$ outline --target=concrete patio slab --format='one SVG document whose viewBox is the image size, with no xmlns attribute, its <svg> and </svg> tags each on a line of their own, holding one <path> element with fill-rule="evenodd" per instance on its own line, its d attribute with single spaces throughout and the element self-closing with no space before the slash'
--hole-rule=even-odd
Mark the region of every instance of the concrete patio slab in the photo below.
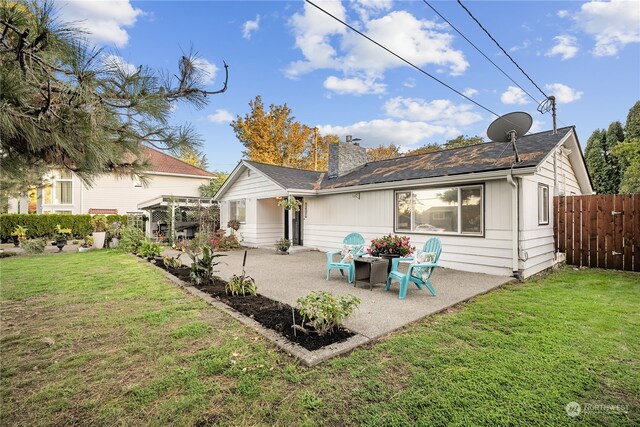
<svg viewBox="0 0 640 427">
<path fill-rule="evenodd" d="M 295 252 L 288 255 L 279 255 L 272 250 L 262 249 L 248 249 L 245 273 L 255 279 L 259 293 L 273 299 L 295 306 L 297 298 L 304 296 L 313 291 L 324 290 L 337 294 L 352 294 L 361 299 L 360 307 L 343 323 L 347 328 L 369 339 L 374 339 L 385 335 L 407 324 L 488 291 L 512 280 L 507 277 L 465 272 L 441 268 L 434 272 L 431 280 L 437 294 L 434 298 L 427 290 L 419 290 L 415 286 L 410 287 L 405 300 L 398 300 L 398 285 L 395 281 L 390 291 L 385 291 L 385 283 L 376 284 L 370 291 L 368 283 L 358 282 L 355 287 L 342 277 L 337 270 L 333 270 L 329 281 L 325 280 L 326 262 L 326 254 L 318 251 Z M 244 251 L 225 252 L 220 264 L 216 268 L 220 277 L 227 280 L 234 274 L 241 274 Z M 162 255 L 176 255 L 177 251 L 167 250 Z M 190 259 L 185 256 L 181 258 L 185 264 L 190 264 Z"/>
</svg>

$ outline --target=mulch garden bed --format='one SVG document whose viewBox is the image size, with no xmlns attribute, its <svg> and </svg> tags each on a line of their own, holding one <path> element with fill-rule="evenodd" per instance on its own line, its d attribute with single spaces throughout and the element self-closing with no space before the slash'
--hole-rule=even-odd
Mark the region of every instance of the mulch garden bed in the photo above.
<svg viewBox="0 0 640 427">
<path fill-rule="evenodd" d="M 219 300 L 242 314 L 255 320 L 265 327 L 275 331 L 290 341 L 297 344 L 310 351 L 317 350 L 325 346 L 345 341 L 356 334 L 342 327 L 330 334 L 320 336 L 313 332 L 307 334 L 293 328 L 294 322 L 291 306 L 285 303 L 278 302 L 259 294 L 255 296 L 237 296 L 227 295 L 225 291 L 226 281 L 217 278 L 215 281 L 193 286 Z M 175 269 L 165 267 L 161 261 L 156 263 L 157 266 L 164 269 L 174 276 L 187 283 L 191 283 L 189 277 L 190 270 L 187 266 Z M 302 325 L 302 316 L 297 310 L 293 309 L 295 316 L 295 324 Z"/>
</svg>

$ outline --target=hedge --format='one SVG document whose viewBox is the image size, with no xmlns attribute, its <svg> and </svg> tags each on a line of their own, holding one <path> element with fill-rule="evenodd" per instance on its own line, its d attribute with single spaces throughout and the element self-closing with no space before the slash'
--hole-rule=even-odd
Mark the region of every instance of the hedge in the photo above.
<svg viewBox="0 0 640 427">
<path fill-rule="evenodd" d="M 47 237 L 51 237 L 55 230 L 56 225 L 59 224 L 63 228 L 70 228 L 75 238 L 82 238 L 92 232 L 91 219 L 91 215 L 85 214 L 71 215 L 73 214 L 0 214 L 0 238 L 4 241 L 11 239 L 11 234 L 18 224 L 27 228 L 27 238 Z M 127 224 L 127 215 L 108 215 L 107 220 L 110 225 L 113 222 L 118 221 L 125 225 Z"/>
</svg>

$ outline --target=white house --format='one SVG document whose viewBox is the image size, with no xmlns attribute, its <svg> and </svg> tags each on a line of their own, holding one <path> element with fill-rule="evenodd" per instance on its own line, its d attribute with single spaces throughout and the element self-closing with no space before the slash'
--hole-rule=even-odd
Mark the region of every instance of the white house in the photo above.
<svg viewBox="0 0 640 427">
<path fill-rule="evenodd" d="M 556 258 L 554 251 L 552 196 L 566 194 L 593 194 L 592 186 L 574 127 L 564 127 L 554 134 L 550 131 L 522 136 L 517 143 L 521 162 L 516 163 L 511 148 L 502 143 L 491 142 L 468 147 L 374 162 L 369 162 L 364 148 L 348 143 L 331 144 L 328 173 L 287 168 L 241 160 L 214 198 L 221 203 L 221 224 L 235 218 L 241 222 L 240 230 L 247 245 L 268 247 L 283 236 L 293 240 L 293 244 L 321 250 L 340 249 L 342 240 L 349 232 L 360 232 L 367 240 L 391 233 L 408 235 L 418 248 L 431 236 L 441 237 L 443 247 L 440 265 L 454 269 L 510 276 L 527 277 L 552 266 Z M 280 198 L 294 196 L 302 203 L 302 210 L 291 215 L 276 204 Z"/>
<path fill-rule="evenodd" d="M 145 174 L 149 178 L 146 186 L 138 179 L 127 176 L 121 177 L 106 173 L 97 177 L 93 186 L 84 185 L 77 175 L 69 171 L 53 171 L 43 185 L 37 189 L 37 213 L 100 214 L 125 214 L 142 213 L 138 205 L 144 202 L 161 196 L 198 197 L 200 185 L 209 183 L 216 175 L 146 146 L 143 154 L 148 157 L 151 167 Z M 21 212 L 27 212 L 26 199 L 21 201 Z M 18 212 L 15 203 L 10 211 Z"/>
</svg>

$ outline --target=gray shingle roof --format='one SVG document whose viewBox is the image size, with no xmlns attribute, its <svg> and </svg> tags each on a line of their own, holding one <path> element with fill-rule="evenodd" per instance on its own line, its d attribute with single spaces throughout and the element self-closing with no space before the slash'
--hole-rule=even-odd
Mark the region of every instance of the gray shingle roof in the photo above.
<svg viewBox="0 0 640 427">
<path fill-rule="evenodd" d="M 298 189 L 311 190 L 316 189 L 319 182 L 324 173 L 320 172 L 290 168 L 260 163 L 252 161 L 246 161 L 244 162 L 254 167 L 286 189 Z"/>
<path fill-rule="evenodd" d="M 341 177 L 329 179 L 326 173 L 289 168 L 247 161 L 251 165 L 287 189 L 305 189 L 312 190 L 338 188 L 361 185 L 439 177 L 510 169 L 514 160 L 514 155 L 509 143 L 489 142 L 468 147 L 446 150 L 420 155 L 401 157 L 387 160 L 371 162 Z M 546 131 L 524 136 L 518 139 L 517 145 L 521 161 L 513 168 L 517 169 L 537 166 L 546 156 L 574 127 L 559 128 L 556 134 Z"/>
</svg>

